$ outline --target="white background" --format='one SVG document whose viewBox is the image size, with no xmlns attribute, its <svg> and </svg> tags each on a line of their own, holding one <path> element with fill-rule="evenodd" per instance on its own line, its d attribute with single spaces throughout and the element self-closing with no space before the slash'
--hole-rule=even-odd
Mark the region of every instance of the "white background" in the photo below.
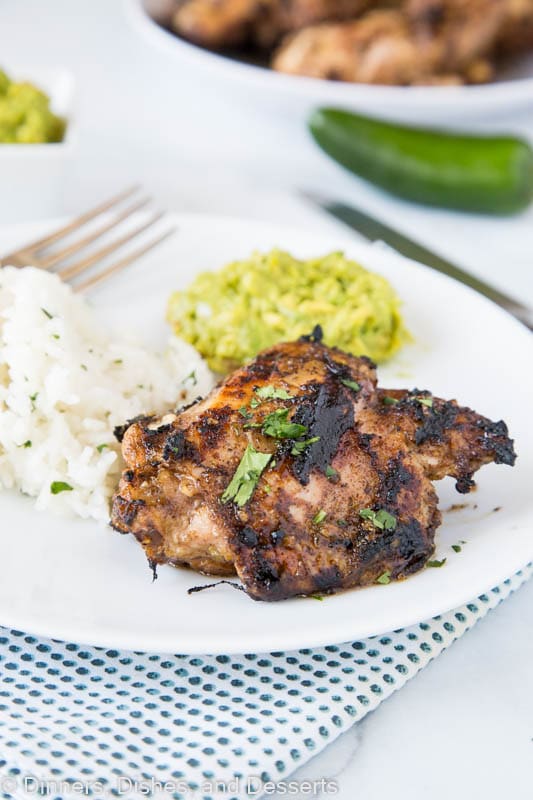
<svg viewBox="0 0 533 800">
<path fill-rule="evenodd" d="M 262 97 L 237 94 L 233 86 L 204 78 L 153 49 L 128 23 L 124 1 L 107 0 L 2 0 L 0 7 L 0 59 L 8 71 L 10 64 L 66 67 L 75 74 L 78 141 L 60 209 L 50 206 L 50 214 L 74 212 L 129 183 L 141 181 L 166 209 L 238 214 L 332 229 L 336 227 L 298 200 L 298 188 L 313 188 L 347 200 L 393 224 L 489 281 L 533 304 L 533 209 L 512 219 L 493 219 L 422 209 L 388 198 L 337 168 L 317 151 L 306 133 L 302 111 L 264 102 Z M 439 800 L 512 797 L 516 800 L 533 798 L 533 585 L 527 585 L 376 711 L 300 772 L 306 776 L 338 775 L 341 800 L 375 800 L 387 797 Z M 533 97 L 530 108 L 511 118 L 479 122 L 480 127 L 523 133 L 533 139 Z"/>
</svg>

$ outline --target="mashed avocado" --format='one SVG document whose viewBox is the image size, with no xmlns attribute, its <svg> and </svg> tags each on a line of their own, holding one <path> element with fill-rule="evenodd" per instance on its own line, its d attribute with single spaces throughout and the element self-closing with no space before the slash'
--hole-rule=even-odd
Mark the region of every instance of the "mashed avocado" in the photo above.
<svg viewBox="0 0 533 800">
<path fill-rule="evenodd" d="M 302 261 L 279 249 L 265 254 L 255 252 L 248 260 L 232 262 L 217 272 L 205 272 L 199 275 L 186 290 L 174 292 L 169 299 L 167 316 L 176 333 L 194 346 L 206 359 L 214 372 L 225 373 L 253 358 L 263 349 L 281 341 L 289 341 L 310 333 L 316 324 L 322 325 L 325 343 L 358 355 L 366 355 L 378 363 L 393 355 L 408 338 L 399 310 L 400 302 L 391 285 L 382 277 L 365 269 L 339 252 L 332 253 L 323 257 Z"/>
<path fill-rule="evenodd" d="M 59 142 L 63 139 L 65 128 L 65 121 L 51 112 L 49 105 L 49 98 L 40 90 L 31 84 L 26 82 L 16 83 L 10 80 L 4 71 L 0 70 L 0 143 L 42 143 Z"/>
</svg>

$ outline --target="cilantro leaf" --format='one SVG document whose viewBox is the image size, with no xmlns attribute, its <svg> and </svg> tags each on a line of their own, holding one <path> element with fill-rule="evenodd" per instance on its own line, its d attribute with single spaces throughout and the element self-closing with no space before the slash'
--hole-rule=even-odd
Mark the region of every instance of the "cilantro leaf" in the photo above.
<svg viewBox="0 0 533 800">
<path fill-rule="evenodd" d="M 383 572 L 376 580 L 377 583 L 384 585 L 389 584 L 391 581 L 391 572 L 387 570 L 387 571 Z"/>
<path fill-rule="evenodd" d="M 314 525 L 320 525 L 325 519 L 327 515 L 327 511 L 326 513 L 322 508 L 321 510 L 317 512 L 312 521 Z"/>
<path fill-rule="evenodd" d="M 332 479 L 336 478 L 338 474 L 336 470 L 334 469 L 329 465 L 328 465 L 325 471 L 325 475 L 328 479 Z"/>
<path fill-rule="evenodd" d="M 224 492 L 221 497 L 221 502 L 226 503 L 233 500 L 237 506 L 242 507 L 246 504 L 251 497 L 262 473 L 272 458 L 272 454 L 258 452 L 252 445 L 248 445 L 231 481 Z"/>
<path fill-rule="evenodd" d="M 393 397 L 389 396 L 385 395 L 387 396 L 383 396 L 382 401 L 384 405 L 393 405 L 398 404 L 399 400 Z"/>
<path fill-rule="evenodd" d="M 289 408 L 283 408 L 275 411 L 268 415 L 263 422 L 262 427 L 263 433 L 274 438 L 297 438 L 307 433 L 307 426 L 296 423 L 292 423 L 288 421 Z"/>
<path fill-rule="evenodd" d="M 394 531 L 397 525 L 397 521 L 395 517 L 384 509 L 379 509 L 377 512 L 370 508 L 365 508 L 358 511 L 361 518 L 369 520 L 375 527 L 381 530 Z"/>
<path fill-rule="evenodd" d="M 446 562 L 446 558 L 441 559 L 443 560 L 433 560 L 426 562 L 426 567 L 435 568 L 439 568 L 443 566 Z"/>
<path fill-rule="evenodd" d="M 293 446 L 291 450 L 291 454 L 295 456 L 301 455 L 306 448 L 317 441 L 319 441 L 320 437 L 316 436 L 306 440 L 296 441 Z"/>
<path fill-rule="evenodd" d="M 431 397 L 419 396 L 414 399 L 417 401 L 422 405 L 426 406 L 427 407 L 433 407 L 433 398 Z"/>
<path fill-rule="evenodd" d="M 360 384 L 355 381 L 350 380 L 346 379 L 341 379 L 341 383 L 345 386 L 351 389 L 356 392 L 360 391 L 361 387 Z"/>
<path fill-rule="evenodd" d="M 189 380 L 191 380 L 193 386 L 196 386 L 198 382 L 196 375 L 196 370 L 193 369 L 182 381 L 182 384 L 184 384 Z"/>
<path fill-rule="evenodd" d="M 293 399 L 293 396 L 289 394 L 286 390 L 277 388 L 272 385 L 261 387 L 255 388 L 255 392 L 262 400 L 271 399 Z"/>
<path fill-rule="evenodd" d="M 109 445 L 105 443 L 98 445 L 96 448 L 99 453 L 103 453 L 102 452 L 104 449 L 109 447 Z"/>
<path fill-rule="evenodd" d="M 73 487 L 69 484 L 65 482 L 61 481 L 53 481 L 50 486 L 50 490 L 53 495 L 56 495 L 62 492 L 67 491 L 72 491 Z"/>
<path fill-rule="evenodd" d="M 375 519 L 375 524 L 380 528 L 390 531 L 395 530 L 397 523 L 396 517 L 391 514 L 384 509 L 380 509 L 377 513 Z"/>
</svg>

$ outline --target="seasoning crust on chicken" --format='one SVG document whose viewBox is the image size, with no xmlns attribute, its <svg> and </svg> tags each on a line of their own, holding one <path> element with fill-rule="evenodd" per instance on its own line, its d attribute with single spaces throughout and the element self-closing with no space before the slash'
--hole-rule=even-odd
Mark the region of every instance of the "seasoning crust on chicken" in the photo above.
<svg viewBox="0 0 533 800">
<path fill-rule="evenodd" d="M 132 421 L 123 432 L 123 453 L 127 465 L 113 502 L 112 525 L 122 533 L 133 533 L 142 545 L 153 568 L 158 564 L 187 565 L 204 573 L 226 576 L 237 574 L 253 599 L 278 600 L 301 594 L 326 593 L 405 577 L 421 569 L 434 551 L 434 534 L 441 520 L 432 481 L 453 475 L 459 492 L 469 492 L 474 472 L 488 462 L 512 465 L 516 457 L 504 422 L 493 422 L 471 410 L 419 390 L 377 390 L 374 364 L 365 358 L 358 358 L 322 344 L 319 328 L 312 336 L 268 349 L 216 387 L 208 397 L 179 412 L 159 418 L 147 417 Z"/>
</svg>

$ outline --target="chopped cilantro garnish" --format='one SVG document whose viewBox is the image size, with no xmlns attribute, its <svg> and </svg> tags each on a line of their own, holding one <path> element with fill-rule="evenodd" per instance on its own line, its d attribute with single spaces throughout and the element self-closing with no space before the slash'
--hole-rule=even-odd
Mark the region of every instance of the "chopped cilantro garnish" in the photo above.
<svg viewBox="0 0 533 800">
<path fill-rule="evenodd" d="M 322 508 L 321 510 L 317 512 L 312 521 L 314 525 L 320 525 L 325 519 L 327 515 L 327 511 L 326 513 Z"/>
<path fill-rule="evenodd" d="M 21 447 L 28 448 L 32 447 L 32 442 L 31 440 L 27 440 L 21 445 L 19 446 Z"/>
<path fill-rule="evenodd" d="M 247 420 L 252 418 L 253 415 L 247 410 L 245 406 L 244 406 L 239 409 L 239 413 L 243 418 Z"/>
<path fill-rule="evenodd" d="M 102 452 L 104 449 L 109 447 L 109 445 L 105 443 L 98 445 L 96 448 L 99 453 L 103 453 Z"/>
<path fill-rule="evenodd" d="M 322 595 L 315 594 L 313 595 L 309 595 L 310 598 L 318 601 L 322 601 L 324 600 L 324 596 Z"/>
<path fill-rule="evenodd" d="M 462 549 L 461 545 L 457 544 L 455 544 L 451 546 L 454 551 L 454 552 L 458 553 L 462 551 Z"/>
<path fill-rule="evenodd" d="M 114 359 L 113 363 L 118 365 L 123 363 L 123 359 L 119 358 L 115 359 Z"/>
<path fill-rule="evenodd" d="M 295 456 L 301 455 L 306 448 L 317 441 L 319 441 L 320 437 L 316 436 L 309 439 L 295 442 L 291 450 L 291 454 Z"/>
<path fill-rule="evenodd" d="M 338 474 L 335 469 L 334 469 L 329 465 L 328 465 L 325 471 L 325 476 L 329 479 L 335 478 Z"/>
<path fill-rule="evenodd" d="M 289 422 L 288 419 L 289 408 L 283 408 L 275 411 L 268 415 L 263 422 L 262 427 L 263 433 L 274 438 L 297 438 L 307 433 L 307 426 L 296 423 Z"/>
<path fill-rule="evenodd" d="M 55 340 L 59 340 L 60 339 L 60 335 L 58 334 L 52 334 L 52 338 L 57 339 Z"/>
<path fill-rule="evenodd" d="M 439 568 L 443 566 L 446 562 L 446 558 L 441 559 L 443 560 L 432 560 L 427 562 L 425 566 L 432 568 Z"/>
<path fill-rule="evenodd" d="M 356 392 L 358 392 L 361 388 L 360 384 L 355 381 L 350 380 L 346 379 L 341 379 L 342 384 Z"/>
<path fill-rule="evenodd" d="M 53 481 L 50 486 L 50 490 L 53 495 L 56 495 L 62 492 L 67 491 L 72 491 L 73 487 L 69 484 L 65 482 L 61 481 Z"/>
<path fill-rule="evenodd" d="M 240 507 L 244 506 L 251 497 L 262 473 L 268 464 L 272 456 L 268 453 L 263 453 L 256 451 L 252 445 L 248 445 L 230 483 L 222 495 L 221 500 L 224 504 L 232 500 Z"/>
<path fill-rule="evenodd" d="M 41 307 L 41 310 L 45 315 L 48 319 L 53 319 L 53 315 L 47 310 L 45 308 Z"/>
<path fill-rule="evenodd" d="M 252 398 L 249 405 L 250 405 L 250 408 L 255 409 L 259 406 L 261 401 L 256 398 Z"/>
<path fill-rule="evenodd" d="M 184 384 L 189 380 L 191 380 L 193 386 L 196 386 L 198 382 L 197 379 L 196 375 L 196 371 L 194 369 L 183 379 L 182 383 Z"/>
<path fill-rule="evenodd" d="M 415 398 L 420 404 L 431 408 L 433 405 L 433 398 L 431 397 L 426 397 L 420 396 Z"/>
<path fill-rule="evenodd" d="M 388 405 L 393 405 L 398 404 L 399 400 L 393 397 L 389 396 L 385 395 L 387 396 L 383 396 L 382 400 L 383 404 Z"/>
<path fill-rule="evenodd" d="M 80 368 L 84 370 L 85 371 L 89 370 L 88 369 L 86 365 L 82 363 L 81 365 L 80 363 Z"/>
<path fill-rule="evenodd" d="M 270 385 L 263 387 L 259 387 L 255 389 L 255 393 L 263 400 L 270 399 L 283 399 L 285 400 L 292 399 L 293 396 L 289 394 L 286 390 L 277 388 L 272 385 Z"/>
<path fill-rule="evenodd" d="M 384 509 L 379 509 L 377 512 L 370 508 L 360 509 L 359 514 L 361 518 L 370 520 L 375 527 L 381 530 L 393 531 L 397 525 L 397 521 L 395 517 Z"/>
<path fill-rule="evenodd" d="M 35 393 L 29 396 L 30 402 L 31 402 L 32 410 L 33 412 L 36 408 L 36 402 L 39 392 L 35 392 Z"/>
<path fill-rule="evenodd" d="M 391 580 L 391 572 L 387 570 L 387 571 L 383 572 L 376 580 L 377 583 L 384 585 L 389 584 Z"/>
</svg>

